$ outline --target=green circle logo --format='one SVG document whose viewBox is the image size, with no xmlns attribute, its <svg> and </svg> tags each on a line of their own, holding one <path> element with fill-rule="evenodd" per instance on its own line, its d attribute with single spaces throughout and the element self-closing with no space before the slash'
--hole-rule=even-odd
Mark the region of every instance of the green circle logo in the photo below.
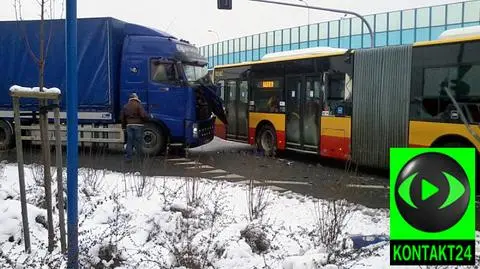
<svg viewBox="0 0 480 269">
<path fill-rule="evenodd" d="M 467 175 L 462 166 L 449 156 L 445 154 L 430 152 L 418 155 L 407 162 L 400 171 L 397 177 L 395 188 L 395 202 L 400 213 L 406 222 L 416 229 L 426 232 L 439 232 L 447 230 L 457 224 L 466 212 L 469 202 L 471 192 Z"/>
</svg>

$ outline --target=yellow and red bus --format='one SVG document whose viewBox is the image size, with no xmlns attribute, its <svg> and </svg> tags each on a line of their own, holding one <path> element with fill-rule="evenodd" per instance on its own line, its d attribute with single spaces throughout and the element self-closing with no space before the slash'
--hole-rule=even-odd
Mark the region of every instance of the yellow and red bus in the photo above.
<svg viewBox="0 0 480 269">
<path fill-rule="evenodd" d="M 218 66 L 214 67 L 214 80 L 221 88 L 220 94 L 225 103 L 228 120 L 228 127 L 217 121 L 216 135 L 222 138 L 256 145 L 268 155 L 283 149 L 317 154 L 326 157 L 352 161 L 359 165 L 387 168 L 389 160 L 389 148 L 394 147 L 473 147 L 480 151 L 480 142 L 472 132 L 480 136 L 480 34 L 463 35 L 448 34 L 437 40 L 406 45 L 369 49 L 351 50 L 328 48 L 317 48 L 268 54 L 258 61 Z M 447 89 L 453 94 L 468 122 L 463 122 L 457 109 L 446 94 Z"/>
</svg>

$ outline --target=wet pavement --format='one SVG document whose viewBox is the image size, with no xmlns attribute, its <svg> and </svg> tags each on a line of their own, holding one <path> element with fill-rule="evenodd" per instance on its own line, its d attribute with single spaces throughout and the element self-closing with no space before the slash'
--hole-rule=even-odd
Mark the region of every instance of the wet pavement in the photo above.
<svg viewBox="0 0 480 269">
<path fill-rule="evenodd" d="M 252 147 L 248 145 L 233 143 L 215 139 L 211 144 L 186 151 L 172 149 L 167 156 L 158 156 L 147 160 L 141 164 L 138 160 L 128 163 L 123 160 L 123 155 L 120 151 L 85 148 L 79 149 L 79 167 L 89 167 L 99 169 L 105 169 L 117 172 L 130 172 L 139 171 L 150 176 L 173 176 L 198 177 L 241 182 L 248 180 L 255 180 L 255 183 L 272 185 L 275 190 L 284 191 L 289 190 L 319 198 L 327 198 L 344 199 L 370 207 L 381 208 L 388 208 L 388 188 L 387 190 L 388 179 L 381 175 L 361 172 L 357 175 L 353 172 L 345 172 L 345 163 L 323 160 L 315 156 L 293 153 L 286 153 L 274 158 L 263 157 L 256 153 Z M 40 163 L 41 157 L 41 151 L 39 147 L 34 146 L 24 148 L 25 164 Z M 0 152 L 0 159 L 10 162 L 16 162 L 16 151 Z M 63 166 L 66 162 L 66 153 L 64 150 L 63 159 Z M 55 163 L 55 154 L 52 150 L 52 162 Z"/>
</svg>

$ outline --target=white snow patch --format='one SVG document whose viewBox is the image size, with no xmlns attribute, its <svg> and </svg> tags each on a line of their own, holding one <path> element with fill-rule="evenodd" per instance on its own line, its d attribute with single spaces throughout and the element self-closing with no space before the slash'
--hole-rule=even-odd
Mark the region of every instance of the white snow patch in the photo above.
<svg viewBox="0 0 480 269">
<path fill-rule="evenodd" d="M 20 86 L 16 85 L 14 85 L 10 87 L 10 92 L 39 92 L 41 88 L 37 87 L 32 87 L 34 88 Z M 61 90 L 60 89 L 55 87 L 49 88 L 43 87 L 43 91 L 46 93 L 50 93 L 61 94 Z"/>
<path fill-rule="evenodd" d="M 327 261 L 327 255 L 325 252 L 321 252 L 315 253 L 313 250 L 309 253 L 301 256 L 293 256 L 288 258 L 283 264 L 282 269 L 312 269 L 323 268 L 319 266 L 326 265 Z M 337 266 L 332 267 L 330 265 L 329 268 L 336 269 Z"/>
<path fill-rule="evenodd" d="M 248 144 L 244 143 L 241 143 L 225 140 L 221 138 L 215 136 L 213 140 L 210 142 L 204 145 L 195 148 L 189 149 L 189 151 L 194 152 L 217 152 L 232 151 L 251 150 L 252 146 Z"/>
</svg>

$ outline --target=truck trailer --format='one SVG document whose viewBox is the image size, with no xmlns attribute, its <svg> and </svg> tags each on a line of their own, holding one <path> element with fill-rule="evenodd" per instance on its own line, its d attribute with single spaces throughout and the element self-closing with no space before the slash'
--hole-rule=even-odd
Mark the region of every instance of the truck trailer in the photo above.
<svg viewBox="0 0 480 269">
<path fill-rule="evenodd" d="M 196 147 L 210 142 L 214 136 L 214 125 L 217 118 L 226 122 L 222 101 L 216 94 L 217 90 L 208 75 L 207 61 L 192 44 L 162 31 L 108 17 L 102 18 L 87 18 L 78 20 L 78 95 L 79 143 L 124 143 L 124 137 L 120 122 L 120 111 L 131 93 L 137 94 L 150 117 L 144 128 L 144 152 L 151 155 L 159 154 L 166 148 L 167 144 L 188 147 Z M 38 86 L 39 70 L 33 55 L 39 55 L 39 38 L 40 21 L 0 21 L 0 149 L 7 149 L 14 146 L 14 128 L 12 99 L 9 94 L 9 88 L 13 85 L 32 87 Z M 46 20 L 44 24 L 45 32 L 46 56 L 44 81 L 47 88 L 56 87 L 62 90 L 61 105 L 61 119 L 65 123 L 66 115 L 66 55 L 65 20 Z M 37 101 L 24 99 L 21 103 L 22 140 L 40 140 L 38 118 L 39 105 Z M 49 118 L 53 123 L 53 113 L 49 113 Z"/>
</svg>

